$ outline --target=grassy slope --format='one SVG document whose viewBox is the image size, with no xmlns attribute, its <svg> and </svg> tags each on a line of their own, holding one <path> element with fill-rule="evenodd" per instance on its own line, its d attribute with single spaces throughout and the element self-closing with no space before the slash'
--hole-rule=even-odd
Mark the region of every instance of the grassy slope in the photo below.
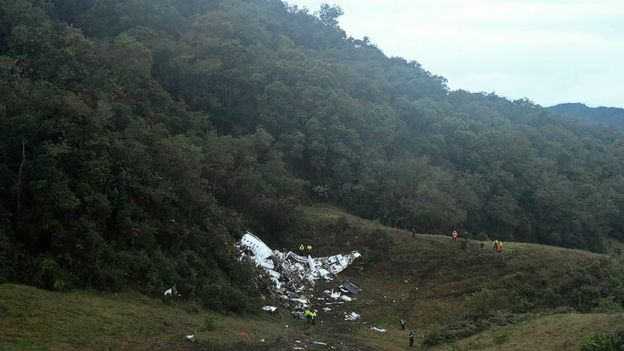
<svg viewBox="0 0 624 351">
<path fill-rule="evenodd" d="M 0 350 L 63 350 L 78 349 L 101 350 L 158 350 L 193 349 L 192 345 L 184 341 L 185 334 L 195 334 L 199 341 L 196 346 L 204 346 L 209 344 L 216 349 L 225 349 L 233 346 L 242 341 L 251 349 L 262 348 L 261 338 L 265 338 L 265 344 L 275 342 L 281 337 L 287 336 L 290 331 L 284 332 L 275 328 L 279 321 L 272 317 L 268 324 L 266 318 L 240 318 L 216 316 L 214 331 L 204 330 L 205 320 L 212 314 L 204 311 L 195 313 L 186 311 L 197 310 L 192 305 L 172 306 L 165 305 L 159 300 L 151 299 L 132 293 L 118 295 L 83 291 L 64 293 L 55 293 L 24 286 L 5 284 L 0 287 Z M 240 331 L 245 331 L 248 337 L 239 336 Z"/>
<path fill-rule="evenodd" d="M 547 316 L 524 322 L 517 325 L 508 326 L 486 331 L 456 343 L 456 350 L 481 350 L 485 351 L 506 350 L 537 350 L 546 351 L 579 350 L 582 342 L 582 336 L 591 335 L 597 333 L 609 334 L 620 330 L 624 324 L 624 314 L 584 314 L 571 313 Z M 433 351 L 452 350 L 452 346 L 446 345 L 429 349 Z"/>
<path fill-rule="evenodd" d="M 389 232 L 393 242 L 390 256 L 385 260 L 371 263 L 362 270 L 355 267 L 341 274 L 341 279 L 349 279 L 364 289 L 364 293 L 349 305 L 336 307 L 330 313 L 320 313 L 317 327 L 309 328 L 301 321 L 293 321 L 285 310 L 275 315 L 261 315 L 251 318 L 216 316 L 216 330 L 204 330 L 205 320 L 211 314 L 187 303 L 171 306 L 135 293 L 111 294 L 79 291 L 68 293 L 47 292 L 28 287 L 13 285 L 0 285 L 0 350 L 68 350 L 72 349 L 117 350 L 175 350 L 179 349 L 224 350 L 269 350 L 292 349 L 296 340 L 322 340 L 343 350 L 405 350 L 406 333 L 398 330 L 398 320 L 402 315 L 408 319 L 408 327 L 415 329 L 420 337 L 434 325 L 452 322 L 465 314 L 464 296 L 485 286 L 502 291 L 528 279 L 538 279 L 548 286 L 557 287 L 568 279 L 568 271 L 605 257 L 582 251 L 519 243 L 505 243 L 505 265 L 495 266 L 490 250 L 480 251 L 476 242 L 471 242 L 467 250 L 461 250 L 459 243 L 451 243 L 447 237 L 424 235 L 413 236 L 405 231 L 385 228 L 379 224 L 352 216 L 330 206 L 316 206 L 303 209 L 302 216 L 310 223 L 320 223 L 344 217 L 354 226 L 365 229 L 382 228 Z M 584 337 L 596 331 L 610 330 L 624 325 L 622 316 L 565 314 L 560 316 L 547 316 L 481 333 L 456 343 L 467 349 L 514 349 L 520 345 L 541 345 L 530 349 L 547 349 L 545 345 L 557 345 L 558 350 L 575 350 Z M 347 244 L 318 239 L 319 233 L 312 233 L 310 238 L 292 238 L 293 244 L 301 240 L 311 240 L 315 247 L 315 253 L 321 255 L 335 253 L 349 248 Z M 362 312 L 363 320 L 356 322 L 343 321 L 343 312 Z M 196 334 L 198 344 L 184 342 L 185 334 Z M 372 325 L 387 328 L 389 333 L 380 334 L 370 330 Z M 246 332 L 248 336 L 240 337 L 240 331 Z M 505 341 L 503 348 L 495 343 Z M 320 290 L 330 286 L 318 286 Z"/>
</svg>

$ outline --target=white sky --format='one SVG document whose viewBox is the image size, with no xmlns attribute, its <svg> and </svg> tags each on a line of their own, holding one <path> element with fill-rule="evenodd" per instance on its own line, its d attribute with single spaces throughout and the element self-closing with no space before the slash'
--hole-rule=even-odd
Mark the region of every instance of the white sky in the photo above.
<svg viewBox="0 0 624 351">
<path fill-rule="evenodd" d="M 340 18 L 340 24 L 350 37 L 361 38 L 367 35 L 387 56 L 399 56 L 409 60 L 418 60 L 428 71 L 448 78 L 451 89 L 464 89 L 476 92 L 493 92 L 512 99 L 525 97 L 544 106 L 565 102 L 582 102 L 592 106 L 605 106 L 624 107 L 624 0 L 360 0 L 286 0 L 291 3 L 317 12 L 323 2 L 340 5 L 346 14 Z"/>
</svg>

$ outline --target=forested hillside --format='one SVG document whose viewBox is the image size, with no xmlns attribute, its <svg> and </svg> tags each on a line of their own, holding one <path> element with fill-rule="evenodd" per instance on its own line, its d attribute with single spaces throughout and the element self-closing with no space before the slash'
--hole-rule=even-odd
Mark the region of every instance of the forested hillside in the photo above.
<svg viewBox="0 0 624 351">
<path fill-rule="evenodd" d="M 581 119 L 593 124 L 598 124 L 608 126 L 613 126 L 617 128 L 621 131 L 624 131 L 624 109 L 609 107 L 600 107 L 592 108 L 580 103 L 565 103 L 550 107 L 549 108 L 550 110 L 567 116 Z"/>
<path fill-rule="evenodd" d="M 200 294 L 225 309 L 245 309 L 244 296 L 256 294 L 247 269 L 231 256 L 233 242 L 246 228 L 274 240 L 290 228 L 292 208 L 308 200 L 332 202 L 367 218 L 420 232 L 445 233 L 455 227 L 499 239 L 542 243 L 600 251 L 604 237 L 624 238 L 621 212 L 624 208 L 624 146 L 622 133 L 567 120 L 526 100 L 510 101 L 495 95 L 450 91 L 442 77 L 427 72 L 415 61 L 387 57 L 367 39 L 348 38 L 337 25 L 340 9 L 325 5 L 317 14 L 274 0 L 0 0 L 0 278 L 58 289 L 76 285 L 112 289 L 133 283 L 148 291 L 161 291 L 174 281 L 184 295 Z"/>
</svg>

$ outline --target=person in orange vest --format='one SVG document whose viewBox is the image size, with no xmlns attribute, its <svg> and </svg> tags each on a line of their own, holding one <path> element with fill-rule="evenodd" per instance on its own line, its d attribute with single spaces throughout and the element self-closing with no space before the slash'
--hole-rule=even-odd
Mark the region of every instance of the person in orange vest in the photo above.
<svg viewBox="0 0 624 351">
<path fill-rule="evenodd" d="M 503 257 L 501 257 L 502 249 L 502 242 L 498 240 L 495 240 L 494 243 L 494 249 L 496 253 L 496 259 L 499 260 Z"/>
<path fill-rule="evenodd" d="M 459 234 L 457 234 L 459 233 L 455 230 L 454 229 L 451 235 L 452 238 L 451 239 L 452 241 L 456 241 L 457 238 Z"/>
</svg>

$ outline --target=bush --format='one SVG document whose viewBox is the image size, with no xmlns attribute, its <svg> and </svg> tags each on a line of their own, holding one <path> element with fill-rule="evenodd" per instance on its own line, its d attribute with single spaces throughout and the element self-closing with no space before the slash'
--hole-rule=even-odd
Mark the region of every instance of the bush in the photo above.
<svg viewBox="0 0 624 351">
<path fill-rule="evenodd" d="M 490 312 L 495 306 L 495 292 L 492 290 L 487 288 L 483 288 L 479 291 L 471 294 L 465 297 L 464 303 L 467 309 L 473 314 L 479 316 L 484 316 Z"/>
<path fill-rule="evenodd" d="M 496 345 L 501 345 L 504 343 L 508 340 L 510 336 L 510 332 L 508 331 L 502 331 L 495 333 L 493 336 L 493 340 Z"/>
<path fill-rule="evenodd" d="M 376 261 L 385 259 L 388 255 L 392 244 L 392 240 L 386 231 L 376 229 L 367 235 L 364 243 L 366 258 L 368 262 Z"/>
<path fill-rule="evenodd" d="M 202 302 L 206 307 L 219 312 L 252 313 L 257 313 L 259 305 L 258 300 L 245 294 L 240 290 L 226 283 L 221 284 L 210 284 L 202 291 L 201 296 Z"/>
<path fill-rule="evenodd" d="M 204 331 L 214 331 L 216 328 L 216 319 L 215 315 L 211 314 L 208 314 L 204 320 L 204 324 L 203 327 Z"/>
<path fill-rule="evenodd" d="M 64 291 L 69 289 L 73 286 L 72 282 L 74 279 L 58 265 L 56 261 L 50 257 L 44 256 L 37 261 L 37 270 L 35 278 L 35 283 L 44 288 L 57 291 Z"/>
<path fill-rule="evenodd" d="M 6 235 L 0 223 L 0 284 L 6 282 L 11 275 L 12 265 L 15 265 L 12 261 L 14 251 L 15 253 L 15 249 L 12 245 L 7 234 Z"/>
<path fill-rule="evenodd" d="M 620 334 L 616 335 L 596 335 L 586 338 L 583 342 L 581 347 L 581 351 L 620 351 L 623 346 L 624 348 L 624 335 Z"/>
<path fill-rule="evenodd" d="M 597 300 L 597 305 L 596 312 L 611 313 L 620 313 L 624 312 L 622 306 L 618 303 L 614 301 L 614 297 L 610 297 L 606 298 L 602 298 Z"/>
<path fill-rule="evenodd" d="M 443 335 L 442 330 L 439 325 L 435 325 L 429 332 L 424 335 L 423 344 L 424 345 L 430 346 L 439 344 L 445 341 L 445 339 Z"/>
</svg>

